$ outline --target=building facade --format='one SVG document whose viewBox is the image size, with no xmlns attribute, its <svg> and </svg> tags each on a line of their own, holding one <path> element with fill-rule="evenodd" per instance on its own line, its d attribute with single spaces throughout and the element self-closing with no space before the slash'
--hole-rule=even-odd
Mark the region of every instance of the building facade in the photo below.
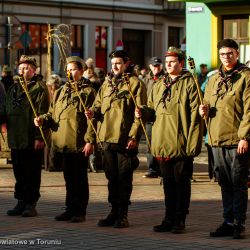
<svg viewBox="0 0 250 250">
<path fill-rule="evenodd" d="M 218 56 L 217 45 L 218 41 L 225 38 L 230 38 L 235 40 L 238 42 L 240 49 L 240 60 L 243 64 L 250 59 L 250 0 L 223 0 L 219 1 L 215 0 L 194 0 L 190 2 L 183 0 L 171 0 L 171 2 L 186 2 L 186 27 L 187 37 L 186 44 L 187 48 L 186 53 L 195 59 L 196 65 L 203 63 L 207 64 L 210 69 L 216 68 L 220 63 Z"/>
<path fill-rule="evenodd" d="M 14 69 L 17 61 L 21 54 L 26 54 L 35 56 L 40 66 L 41 73 L 46 76 L 47 72 L 46 66 L 47 64 L 48 45 L 47 41 L 48 27 L 58 27 L 59 24 L 64 24 L 70 28 L 70 55 L 77 55 L 85 59 L 89 57 L 94 59 L 97 67 L 103 67 L 106 71 L 110 69 L 108 54 L 115 48 L 120 46 L 127 50 L 135 63 L 143 67 L 147 64 L 147 60 L 153 56 L 163 57 L 168 46 L 181 46 L 186 35 L 185 28 L 185 4 L 181 3 L 172 3 L 162 0 L 77 0 L 47 0 L 41 1 L 33 0 L 3 0 L 0 4 L 1 17 L 0 22 L 0 65 L 7 63 Z M 52 72 L 59 73 L 62 69 L 59 62 L 60 51 L 55 43 L 51 50 L 52 57 L 51 61 L 52 65 Z"/>
</svg>

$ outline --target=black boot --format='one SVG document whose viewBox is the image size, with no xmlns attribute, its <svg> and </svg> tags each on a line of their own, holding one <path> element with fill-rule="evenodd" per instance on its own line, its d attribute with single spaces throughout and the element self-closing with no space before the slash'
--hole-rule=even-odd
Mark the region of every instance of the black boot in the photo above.
<svg viewBox="0 0 250 250">
<path fill-rule="evenodd" d="M 25 208 L 25 204 L 23 200 L 18 200 L 18 201 L 15 207 L 14 208 L 7 211 L 7 215 L 12 216 L 17 216 L 22 214 Z"/>
<path fill-rule="evenodd" d="M 173 222 L 168 219 L 165 217 L 160 225 L 157 225 L 153 227 L 153 230 L 156 232 L 169 232 L 171 231 L 173 226 Z"/>
<path fill-rule="evenodd" d="M 238 223 L 234 226 L 234 230 L 233 237 L 235 239 L 243 239 L 245 236 L 245 226 L 243 224 L 239 223 Z"/>
<path fill-rule="evenodd" d="M 125 228 L 129 227 L 129 224 L 127 216 L 128 212 L 128 206 L 122 206 L 120 209 L 118 218 L 117 219 L 114 224 L 114 228 Z"/>
<path fill-rule="evenodd" d="M 36 203 L 31 203 L 33 204 L 28 204 L 26 205 L 24 210 L 22 214 L 23 217 L 33 217 L 37 216 Z"/>
<path fill-rule="evenodd" d="M 172 233 L 177 234 L 185 233 L 185 221 L 186 217 L 179 217 L 181 218 L 177 218 L 174 223 L 173 227 L 171 231 Z"/>
<path fill-rule="evenodd" d="M 117 221 L 118 215 L 118 206 L 116 205 L 112 205 L 112 208 L 110 212 L 106 218 L 104 219 L 99 220 L 98 225 L 98 226 L 103 227 L 105 227 L 114 226 L 116 219 Z"/>
<path fill-rule="evenodd" d="M 55 220 L 58 221 L 67 221 L 72 220 L 70 219 L 74 216 L 73 215 L 72 211 L 68 210 L 67 210 L 61 214 L 55 216 Z"/>
<path fill-rule="evenodd" d="M 210 237 L 218 237 L 233 236 L 234 234 L 234 228 L 233 224 L 230 223 L 230 224 L 226 222 L 223 222 L 215 231 L 211 232 L 210 233 Z"/>
</svg>

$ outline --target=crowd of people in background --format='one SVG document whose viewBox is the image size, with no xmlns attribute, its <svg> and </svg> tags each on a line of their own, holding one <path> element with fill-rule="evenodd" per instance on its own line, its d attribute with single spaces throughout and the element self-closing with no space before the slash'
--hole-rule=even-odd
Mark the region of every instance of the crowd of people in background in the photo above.
<svg viewBox="0 0 250 250">
<path fill-rule="evenodd" d="M 224 222 L 209 236 L 214 237 L 233 236 L 236 240 L 244 236 L 247 206 L 249 177 L 249 165 L 250 115 L 249 110 L 250 78 L 250 60 L 243 64 L 239 62 L 239 45 L 232 39 L 224 39 L 218 43 L 218 51 L 221 63 L 220 68 L 209 71 L 207 64 L 202 63 L 197 78 L 185 68 L 185 53 L 178 48 L 169 47 L 165 54 L 163 63 L 160 54 L 149 59 L 145 68 L 134 64 L 126 50 L 114 50 L 109 55 L 111 66 L 110 73 L 96 66 L 92 58 L 83 59 L 77 56 L 66 57 L 65 79 L 57 74 L 52 74 L 45 80 L 39 73 L 39 68 L 34 57 L 25 55 L 21 56 L 18 63 L 18 75 L 14 77 L 9 66 L 4 64 L 1 68 L 0 97 L 0 124 L 7 124 L 8 140 L 16 183 L 14 196 L 18 204 L 6 212 L 10 216 L 37 217 L 36 205 L 40 197 L 40 189 L 42 165 L 49 171 L 62 171 L 66 186 L 65 211 L 54 218 L 58 221 L 84 222 L 89 198 L 88 171 L 97 172 L 103 169 L 108 182 L 108 201 L 112 207 L 106 218 L 98 220 L 99 227 L 129 228 L 128 211 L 132 190 L 133 172 L 139 166 L 138 153 L 138 146 L 144 131 L 148 137 L 147 168 L 144 178 L 162 178 L 165 201 L 165 214 L 161 223 L 153 227 L 154 232 L 184 233 L 186 229 L 185 221 L 189 211 L 194 157 L 200 154 L 202 143 L 206 146 L 208 154 L 208 174 L 211 180 L 217 181 L 221 187 Z M 198 94 L 201 89 L 202 97 Z M 142 131 L 145 123 L 146 129 Z"/>
</svg>

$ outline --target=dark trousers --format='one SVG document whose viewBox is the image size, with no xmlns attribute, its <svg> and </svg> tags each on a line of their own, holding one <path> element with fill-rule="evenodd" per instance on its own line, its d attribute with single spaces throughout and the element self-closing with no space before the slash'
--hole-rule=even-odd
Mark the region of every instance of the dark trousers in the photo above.
<svg viewBox="0 0 250 250">
<path fill-rule="evenodd" d="M 23 200 L 27 204 L 31 204 L 35 203 L 39 200 L 40 196 L 41 173 L 43 156 L 43 150 L 25 149 L 11 149 L 11 155 L 13 166 L 13 170 L 16 181 L 15 186 L 15 190 L 14 197 L 19 200 Z"/>
<path fill-rule="evenodd" d="M 81 152 L 77 153 L 61 153 L 63 172 L 65 181 L 66 189 L 66 210 L 73 214 L 75 216 L 81 216 L 81 215 L 85 216 L 88 203 L 89 199 L 89 188 L 87 171 L 88 163 L 88 157 L 84 157 L 84 153 Z"/>
<path fill-rule="evenodd" d="M 108 180 L 108 189 L 109 193 L 108 196 L 108 200 L 112 205 L 121 206 L 126 206 L 130 204 L 130 199 L 132 191 L 133 170 L 138 166 L 139 162 L 137 156 L 137 154 L 133 153 L 128 150 L 122 150 L 122 151 L 114 149 L 109 148 L 104 150 L 103 155 L 103 159 L 104 163 L 103 165 L 106 177 Z"/>
<path fill-rule="evenodd" d="M 165 219 L 173 222 L 177 220 L 182 220 L 185 222 L 186 215 L 189 213 L 189 209 L 191 193 L 191 181 L 193 170 L 193 158 L 183 158 L 181 159 L 171 159 L 168 161 L 160 161 L 160 167 L 161 173 L 163 180 L 163 184 L 165 199 L 165 206 L 166 212 Z"/>
<path fill-rule="evenodd" d="M 250 163 L 250 152 L 240 155 L 237 154 L 237 148 L 211 148 L 213 149 L 215 173 L 219 184 L 221 188 L 223 207 L 223 216 L 225 221 L 232 223 L 236 220 L 236 223 L 244 223 L 246 219 L 247 206 L 248 200 L 248 188 L 247 184 L 248 180 L 248 174 Z"/>
<path fill-rule="evenodd" d="M 148 172 L 151 174 L 159 174 L 159 166 L 158 162 L 155 158 L 151 153 L 152 152 L 147 152 L 146 154 L 147 160 L 147 164 Z M 149 139 L 149 141 L 151 141 L 152 133 L 152 123 L 146 123 L 146 132 Z"/>
<path fill-rule="evenodd" d="M 214 175 L 215 175 L 214 172 L 214 159 L 213 155 L 212 148 L 210 145 L 206 144 L 208 156 L 208 170 L 209 178 L 212 179 L 213 179 Z"/>
</svg>

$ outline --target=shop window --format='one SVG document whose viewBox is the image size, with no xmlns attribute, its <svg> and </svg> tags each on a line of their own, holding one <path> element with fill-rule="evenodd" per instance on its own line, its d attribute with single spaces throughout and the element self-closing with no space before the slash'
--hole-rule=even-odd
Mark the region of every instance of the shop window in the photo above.
<svg viewBox="0 0 250 250">
<path fill-rule="evenodd" d="M 230 17 L 224 17 L 223 20 L 223 38 L 229 38 L 233 39 L 239 44 L 240 48 L 240 60 L 243 64 L 244 63 L 250 58 L 249 33 L 249 17 L 247 16 L 234 16 Z"/>
<path fill-rule="evenodd" d="M 27 23 L 22 25 L 22 34 L 19 40 L 15 45 L 16 49 L 18 49 L 18 58 L 23 54 L 31 55 L 35 57 L 40 67 L 40 73 L 45 77 L 47 73 L 47 67 L 46 69 L 47 61 L 47 40 L 46 38 L 48 30 L 48 24 L 33 24 Z M 83 57 L 83 26 L 72 26 L 71 40 L 70 42 L 71 50 L 71 54 L 78 56 Z M 53 59 L 53 49 L 52 51 L 52 61 Z M 58 70 L 57 68 L 53 70 Z M 53 28 L 53 25 L 50 26 Z M 53 66 L 53 61 L 52 64 Z"/>
<path fill-rule="evenodd" d="M 31 55 L 36 58 L 37 62 L 40 67 L 40 74 L 45 75 L 47 69 L 46 68 L 47 63 L 45 63 L 47 55 L 47 42 L 46 37 L 48 29 L 48 25 L 46 24 L 22 24 L 22 34 L 19 40 L 15 45 L 15 47 L 18 51 L 18 58 L 23 54 Z"/>
<path fill-rule="evenodd" d="M 107 70 L 107 27 L 101 26 L 96 26 L 95 36 L 96 52 L 96 67 L 99 67 L 104 69 Z"/>
<path fill-rule="evenodd" d="M 180 46 L 180 28 L 178 27 L 170 27 L 172 26 L 168 27 L 168 46 L 173 46 L 179 48 Z"/>
<path fill-rule="evenodd" d="M 71 43 L 71 48 L 72 52 L 71 54 L 75 56 L 79 56 L 79 57 L 83 58 L 83 27 L 78 25 L 74 25 L 73 27 L 72 25 Z"/>
<path fill-rule="evenodd" d="M 248 29 L 249 22 L 248 18 L 233 18 L 229 19 L 224 18 L 223 26 L 224 30 L 224 38 L 231 38 L 237 40 L 239 43 L 244 42 L 248 42 L 249 36 L 249 27 Z"/>
</svg>

